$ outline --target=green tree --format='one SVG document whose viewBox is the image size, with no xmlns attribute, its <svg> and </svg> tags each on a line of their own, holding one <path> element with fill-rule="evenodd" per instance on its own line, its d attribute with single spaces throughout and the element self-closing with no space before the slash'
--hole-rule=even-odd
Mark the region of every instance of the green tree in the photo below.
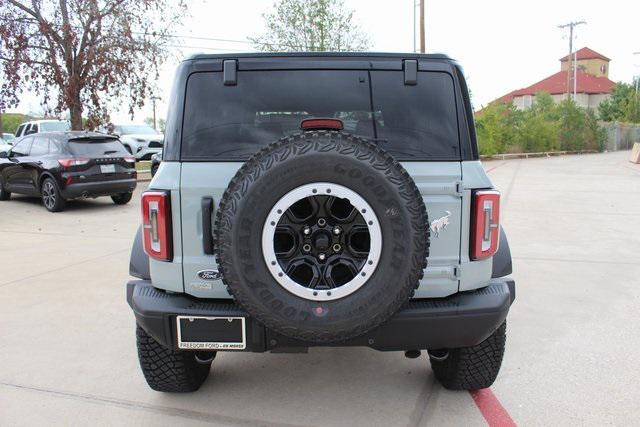
<svg viewBox="0 0 640 427">
<path fill-rule="evenodd" d="M 263 14 L 266 26 L 266 33 L 256 37 L 248 37 L 259 51 L 363 51 L 369 48 L 369 40 L 353 21 L 354 10 L 346 10 L 343 0 L 279 0 L 274 3 L 273 11 Z"/>
<path fill-rule="evenodd" d="M 564 101 L 557 105 L 548 93 L 540 93 L 536 95 L 532 108 L 523 111 L 517 110 L 512 104 L 494 103 L 479 112 L 476 123 L 478 141 L 481 155 L 489 155 L 501 153 L 540 152 L 563 150 L 569 151 L 592 150 L 603 151 L 607 137 L 606 130 L 599 125 L 597 115 L 593 110 L 581 108 L 572 101 Z"/>
<path fill-rule="evenodd" d="M 72 128 L 78 130 L 83 128 L 83 114 L 87 119 L 87 126 L 92 128 L 109 120 L 108 106 L 124 100 L 128 101 L 130 113 L 141 107 L 152 91 L 160 67 L 169 54 L 172 33 L 188 10 L 185 0 L 0 0 L 0 112 L 18 104 L 18 94 L 26 88 L 39 95 L 47 112 L 58 116 L 64 111 L 68 111 Z"/>
<path fill-rule="evenodd" d="M 156 122 L 157 130 L 160 132 L 164 133 L 166 124 L 165 119 L 161 118 L 157 118 L 157 124 Z M 144 123 L 150 126 L 150 127 L 154 127 L 154 122 L 152 117 L 148 117 L 144 119 Z"/>
<path fill-rule="evenodd" d="M 593 109 L 587 109 L 586 111 L 584 132 L 585 146 L 585 150 L 594 150 L 602 152 L 605 148 L 607 139 L 607 130 L 598 124 L 598 118 Z"/>
<path fill-rule="evenodd" d="M 489 105 L 482 110 L 476 121 L 476 129 L 480 152 L 483 155 L 490 155 L 507 152 L 510 148 L 518 143 L 518 130 L 521 123 L 522 113 L 515 109 L 512 104 L 506 104 L 497 102 Z"/>
<path fill-rule="evenodd" d="M 521 148 L 525 152 L 537 152 L 558 150 L 559 146 L 558 131 L 558 116 L 557 107 L 551 96 L 548 93 L 542 92 L 537 94 L 532 107 L 523 113 L 522 124 L 519 129 L 519 140 Z"/>
<path fill-rule="evenodd" d="M 633 109 L 635 108 L 635 89 L 633 85 L 622 82 L 617 82 L 615 85 L 610 98 L 600 103 L 598 110 L 600 119 L 604 121 L 635 121 L 628 118 L 633 118 Z M 635 122 L 640 121 L 636 119 Z M 634 105 L 629 105 L 633 103 Z"/>
<path fill-rule="evenodd" d="M 559 128 L 560 149 L 564 151 L 574 151 L 583 150 L 585 147 L 584 130 L 586 122 L 585 117 L 585 111 L 577 105 L 572 99 L 562 101 L 559 105 L 559 113 L 560 117 Z"/>
</svg>

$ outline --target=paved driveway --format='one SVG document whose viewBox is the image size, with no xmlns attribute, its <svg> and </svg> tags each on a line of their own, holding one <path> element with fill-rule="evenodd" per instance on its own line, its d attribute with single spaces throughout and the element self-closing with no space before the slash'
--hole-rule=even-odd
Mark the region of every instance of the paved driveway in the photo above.
<svg viewBox="0 0 640 427">
<path fill-rule="evenodd" d="M 50 215 L 36 200 L 16 196 L 9 202 L 0 202 L 0 424 L 90 424 L 349 425 L 484 425 L 485 419 L 468 392 L 449 392 L 435 383 L 426 356 L 411 360 L 398 353 L 382 353 L 366 349 L 311 349 L 307 355 L 221 353 L 213 365 L 212 374 L 199 393 L 167 396 L 147 389 L 136 361 L 133 317 L 124 299 L 130 245 L 139 219 L 138 192 L 132 203 L 123 207 L 113 205 L 109 199 L 72 203 L 66 212 Z M 488 162 L 484 165 L 503 195 L 503 223 L 508 232 L 519 294 L 509 319 L 508 345 L 502 372 L 491 390 L 518 424 L 639 424 L 640 369 L 640 166 L 626 162 L 628 152 L 594 155 Z"/>
</svg>

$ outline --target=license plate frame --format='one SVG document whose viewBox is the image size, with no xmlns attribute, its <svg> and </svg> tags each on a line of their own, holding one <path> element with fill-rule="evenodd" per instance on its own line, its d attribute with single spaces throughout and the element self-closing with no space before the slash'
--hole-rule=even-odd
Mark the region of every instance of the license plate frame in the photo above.
<svg viewBox="0 0 640 427">
<path fill-rule="evenodd" d="M 115 164 L 106 164 L 104 165 L 100 165 L 100 170 L 102 174 L 112 174 L 116 172 Z"/>
<path fill-rule="evenodd" d="M 246 350 L 246 338 L 247 334 L 245 317 L 237 316 L 176 316 L 177 343 L 178 349 L 191 350 Z M 217 322 L 217 325 L 210 324 L 205 326 L 214 326 L 219 330 L 221 335 L 229 333 L 229 331 L 223 331 L 224 327 L 237 328 L 239 323 L 240 333 L 236 340 L 219 340 L 201 341 L 187 340 L 189 334 L 185 327 L 202 327 L 203 321 L 210 322 Z M 197 321 L 200 325 L 195 325 Z"/>
</svg>

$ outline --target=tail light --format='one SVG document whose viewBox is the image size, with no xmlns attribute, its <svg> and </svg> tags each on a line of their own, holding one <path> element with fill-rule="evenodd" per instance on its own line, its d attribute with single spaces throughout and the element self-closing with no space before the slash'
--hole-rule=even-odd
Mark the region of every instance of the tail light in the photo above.
<svg viewBox="0 0 640 427">
<path fill-rule="evenodd" d="M 90 160 L 91 159 L 83 158 L 69 158 L 67 159 L 59 159 L 58 162 L 63 168 L 68 168 L 73 166 L 77 166 L 86 165 Z"/>
<path fill-rule="evenodd" d="M 492 190 L 490 191 L 476 191 L 473 195 L 473 207 L 472 222 L 471 247 L 470 256 L 472 260 L 478 260 L 493 256 L 498 249 L 499 237 L 499 221 L 500 193 Z"/>
<path fill-rule="evenodd" d="M 143 239 L 144 251 L 151 257 L 163 261 L 171 261 L 173 256 L 172 251 L 172 236 L 171 223 L 170 196 L 169 192 L 157 191 L 149 191 L 142 194 Z"/>
<path fill-rule="evenodd" d="M 329 118 L 329 119 L 303 119 L 300 126 L 302 130 L 323 130 L 327 129 L 332 130 L 340 130 L 344 129 L 344 125 L 342 121 L 338 119 L 334 119 Z"/>
</svg>

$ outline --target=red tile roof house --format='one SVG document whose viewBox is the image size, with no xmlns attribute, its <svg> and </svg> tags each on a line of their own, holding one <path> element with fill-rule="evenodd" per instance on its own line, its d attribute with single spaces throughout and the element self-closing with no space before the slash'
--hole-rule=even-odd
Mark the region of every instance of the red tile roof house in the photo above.
<svg viewBox="0 0 640 427">
<path fill-rule="evenodd" d="M 610 59 L 588 48 L 584 47 L 576 52 L 577 56 L 576 85 L 576 94 L 575 101 L 580 106 L 595 109 L 602 101 L 610 96 L 615 83 L 608 78 L 609 66 Z M 531 107 L 536 94 L 540 92 L 548 92 L 557 103 L 567 98 L 567 89 L 568 71 L 570 67 L 569 55 L 560 59 L 562 70 L 528 87 L 513 91 L 496 100 L 504 103 L 512 102 L 517 109 L 526 109 Z M 572 94 L 574 88 L 573 71 L 570 75 L 569 87 Z"/>
</svg>

